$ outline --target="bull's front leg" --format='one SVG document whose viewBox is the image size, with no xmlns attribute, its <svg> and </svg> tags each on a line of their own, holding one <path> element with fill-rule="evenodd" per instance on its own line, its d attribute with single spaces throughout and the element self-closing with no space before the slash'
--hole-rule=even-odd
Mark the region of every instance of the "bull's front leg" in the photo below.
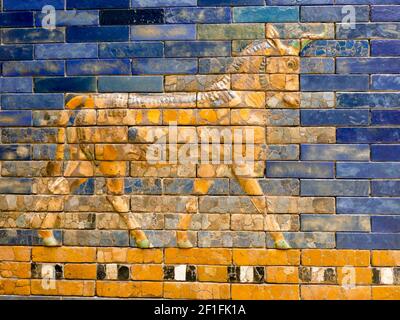
<svg viewBox="0 0 400 320">
<path fill-rule="evenodd" d="M 115 179 L 108 179 L 106 184 L 109 195 L 107 195 L 107 200 L 112 206 L 115 212 L 117 212 L 123 220 L 127 227 L 129 231 L 131 236 L 135 239 L 136 244 L 138 248 L 150 248 L 151 244 L 141 227 L 137 221 L 133 216 L 130 210 L 130 205 L 129 201 L 126 201 L 126 197 L 121 196 L 124 192 L 124 180 L 120 178 Z M 100 166 L 100 170 L 105 174 L 109 174 L 108 170 L 104 166 Z M 113 162 L 107 164 L 107 166 L 113 165 Z M 114 165 L 117 166 L 120 164 L 116 162 Z"/>
<path fill-rule="evenodd" d="M 271 236 L 274 240 L 275 248 L 280 249 L 290 249 L 290 246 L 285 239 L 283 234 L 280 230 L 280 227 L 274 216 L 268 215 L 264 207 L 261 207 L 257 199 L 258 196 L 264 196 L 263 191 L 259 182 L 256 178 L 243 177 L 243 165 L 233 164 L 231 168 L 232 168 L 233 177 L 234 176 L 244 192 L 250 197 L 252 203 L 258 212 L 265 215 L 267 229 L 276 231 L 278 232 L 270 232 Z"/>
</svg>

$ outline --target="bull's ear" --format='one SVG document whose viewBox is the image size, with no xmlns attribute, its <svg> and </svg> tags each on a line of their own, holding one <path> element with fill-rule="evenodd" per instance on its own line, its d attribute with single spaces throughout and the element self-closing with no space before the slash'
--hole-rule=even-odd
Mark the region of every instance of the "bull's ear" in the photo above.
<svg viewBox="0 0 400 320">
<path fill-rule="evenodd" d="M 266 38 L 269 39 L 278 39 L 279 37 L 279 33 L 270 23 L 268 26 L 267 24 L 266 31 Z"/>
</svg>

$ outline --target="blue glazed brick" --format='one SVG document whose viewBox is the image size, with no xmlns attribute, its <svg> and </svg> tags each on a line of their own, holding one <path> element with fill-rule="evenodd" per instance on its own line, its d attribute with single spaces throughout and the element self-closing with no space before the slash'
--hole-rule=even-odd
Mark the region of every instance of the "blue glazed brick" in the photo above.
<svg viewBox="0 0 400 320">
<path fill-rule="evenodd" d="M 400 217 L 398 216 L 372 216 L 371 219 L 372 232 L 377 233 L 400 233 Z"/>
<path fill-rule="evenodd" d="M 341 22 L 346 15 L 347 11 L 342 12 L 343 6 L 301 6 L 301 22 Z M 355 14 L 356 22 L 369 21 L 369 6 L 354 6 Z"/>
<path fill-rule="evenodd" d="M 10 61 L 3 63 L 3 76 L 63 76 L 65 71 L 64 68 L 64 61 Z"/>
<path fill-rule="evenodd" d="M 16 94 L 18 95 L 10 94 L 4 94 L 1 98 L 2 110 L 29 110 L 34 109 L 38 110 L 43 109 L 63 109 L 64 105 L 64 98 L 63 94 Z"/>
<path fill-rule="evenodd" d="M 33 45 L 3 45 L 1 46 L 0 47 L 0 61 L 3 60 L 29 60 L 33 59 Z"/>
<path fill-rule="evenodd" d="M 374 196 L 389 196 L 387 197 L 396 196 L 400 196 L 400 180 L 374 180 L 372 181 L 371 182 L 371 195 Z"/>
<path fill-rule="evenodd" d="M 16 94 L 18 95 L 10 94 L 6 94 L 1 96 L 2 110 L 20 110 L 43 109 L 63 109 L 64 103 L 64 99 L 63 94 Z"/>
<path fill-rule="evenodd" d="M 133 42 L 131 43 L 105 43 L 99 45 L 99 54 L 100 58 L 122 58 L 145 57 L 163 57 L 163 42 Z"/>
<path fill-rule="evenodd" d="M 35 46 L 35 59 L 59 59 L 94 58 L 98 58 L 98 53 L 97 44 L 73 43 L 65 43 L 61 44 L 40 44 Z"/>
<path fill-rule="evenodd" d="M 38 78 L 34 79 L 35 87 L 35 92 L 47 93 L 56 92 L 96 92 L 96 78 L 92 77 L 65 77 L 61 78 L 57 77 L 58 78 Z"/>
<path fill-rule="evenodd" d="M 337 136 L 337 142 L 340 143 L 397 143 L 400 138 L 400 128 L 338 128 L 336 132 Z"/>
<path fill-rule="evenodd" d="M 344 56 L 342 57 L 350 56 L 348 57 L 359 56 L 369 56 L 369 44 L 368 40 L 316 40 L 308 43 L 302 48 L 301 52 L 301 56 L 320 56 L 337 57 Z"/>
<path fill-rule="evenodd" d="M 100 25 L 128 25 L 133 24 L 137 25 L 160 24 L 164 23 L 164 9 L 137 9 L 133 10 L 100 10 Z"/>
<path fill-rule="evenodd" d="M 374 125 L 399 125 L 400 123 L 400 110 L 373 110 L 371 116 L 371 124 Z"/>
<path fill-rule="evenodd" d="M 400 58 L 337 58 L 336 63 L 336 67 L 337 73 L 400 73 Z"/>
<path fill-rule="evenodd" d="M 32 80 L 31 78 L 0 78 L 0 92 L 7 93 L 31 93 L 33 89 Z"/>
<path fill-rule="evenodd" d="M 161 179 L 145 178 L 126 178 L 124 181 L 125 186 L 124 189 L 125 194 L 156 194 L 158 195 L 162 194 L 162 190 Z"/>
<path fill-rule="evenodd" d="M 33 27 L 33 14 L 30 12 L 12 12 L 8 13 L 0 13 L 0 27 Z"/>
<path fill-rule="evenodd" d="M 400 161 L 400 145 L 371 145 L 371 160 L 376 161 Z"/>
<path fill-rule="evenodd" d="M 341 90 L 348 91 L 367 91 L 369 87 L 369 75 L 338 75 L 301 75 L 300 82 L 302 91 L 337 91 Z"/>
<path fill-rule="evenodd" d="M 32 115 L 31 111 L 0 111 L 0 127 L 21 126 L 30 126 L 32 123 Z"/>
<path fill-rule="evenodd" d="M 297 22 L 299 19 L 299 7 L 280 7 L 268 6 L 266 7 L 245 7 L 233 8 L 233 22 L 293 22 Z"/>
<path fill-rule="evenodd" d="M 43 7 L 47 5 L 51 5 L 52 6 L 56 8 L 54 9 L 64 9 L 64 4 L 65 0 L 22 0 L 24 1 L 18 0 L 3 0 L 3 6 L 4 10 L 42 10 Z"/>
<path fill-rule="evenodd" d="M 31 194 L 32 192 L 32 188 L 33 180 L 28 178 L 0 178 L 0 194 Z"/>
<path fill-rule="evenodd" d="M 186 25 L 166 25 L 144 26 L 131 26 L 131 39 L 134 40 L 196 40 L 196 26 L 191 24 Z"/>
<path fill-rule="evenodd" d="M 196 6 L 197 2 L 197 0 L 131 0 L 132 2 L 132 7 L 164 7 L 187 6 Z"/>
<path fill-rule="evenodd" d="M 213 0 L 197 0 L 198 7 L 199 6 L 239 6 L 258 5 L 263 6 L 264 4 L 264 0 L 221 0 L 217 1 Z"/>
<path fill-rule="evenodd" d="M 369 121 L 369 110 L 318 110 L 308 109 L 306 110 L 301 110 L 301 125 L 308 126 L 333 125 L 368 125 Z"/>
<path fill-rule="evenodd" d="M 223 23 L 231 23 L 231 13 L 230 8 L 226 8 L 222 7 L 218 8 L 166 8 L 165 13 L 165 19 L 166 23 Z"/>
<path fill-rule="evenodd" d="M 55 144 L 36 144 L 34 145 L 33 146 L 33 152 L 32 154 L 33 160 L 55 160 L 57 156 L 57 145 Z M 66 151 L 65 159 L 68 160 L 68 154 Z"/>
<path fill-rule="evenodd" d="M 338 160 L 369 160 L 370 150 L 369 145 L 362 144 L 356 145 L 342 145 L 334 144 L 336 145 L 312 144 L 302 144 L 301 147 L 301 160 L 325 160 L 329 161 Z"/>
<path fill-rule="evenodd" d="M 371 230 L 371 226 L 370 217 L 366 216 L 359 216 L 351 215 L 347 216 L 343 215 L 329 215 L 301 214 L 301 230 L 304 231 L 320 232 L 339 231 L 352 231 L 367 232 Z"/>
<path fill-rule="evenodd" d="M 346 39 L 369 38 L 377 38 L 400 39 L 400 23 L 389 23 L 391 24 L 383 23 L 355 23 L 354 29 L 345 27 L 347 26 L 339 23 L 336 26 L 336 37 L 339 39 Z"/>
<path fill-rule="evenodd" d="M 197 73 L 197 59 L 184 58 L 180 59 L 168 58 L 144 58 L 140 59 L 132 59 L 132 68 L 133 74 L 189 74 L 193 74 Z"/>
<path fill-rule="evenodd" d="M 301 180 L 301 196 L 364 196 L 368 197 L 369 193 L 369 181 L 347 180 Z"/>
<path fill-rule="evenodd" d="M 334 0 L 266 0 L 266 4 L 269 5 L 314 5 L 333 4 L 334 2 Z"/>
<path fill-rule="evenodd" d="M 338 4 L 377 4 L 381 5 L 390 4 L 400 4 L 400 0 L 336 0 L 335 3 Z"/>
<path fill-rule="evenodd" d="M 94 178 L 90 178 L 83 183 L 77 188 L 72 190 L 71 194 L 78 195 L 92 195 L 94 194 L 95 186 L 95 180 Z"/>
<path fill-rule="evenodd" d="M 42 128 L 38 129 L 30 128 L 2 128 L 1 133 L 2 143 L 38 143 L 57 142 L 57 135 L 59 132 L 57 128 Z"/>
<path fill-rule="evenodd" d="M 380 233 L 348 233 L 344 232 L 342 233 L 337 233 L 337 248 L 340 249 L 396 249 L 400 249 L 400 234 L 386 233 L 388 234 Z"/>
<path fill-rule="evenodd" d="M 187 41 L 183 42 L 177 41 L 167 41 L 165 44 L 165 57 L 194 57 L 217 56 L 230 56 L 231 48 L 231 41 Z"/>
<path fill-rule="evenodd" d="M 369 198 L 347 197 L 338 197 L 337 200 L 337 208 L 336 212 L 339 214 L 377 214 L 381 215 L 400 214 L 399 207 L 400 209 L 400 198 L 389 198 L 375 197 Z"/>
<path fill-rule="evenodd" d="M 99 25 L 99 12 L 95 10 L 77 11 L 70 10 L 68 11 L 56 11 L 56 24 L 58 27 L 63 26 L 78 26 Z M 47 13 L 37 12 L 35 14 L 35 26 L 40 27 L 42 26 L 42 21 L 46 14 Z"/>
<path fill-rule="evenodd" d="M 163 92 L 163 76 L 135 76 L 129 77 L 121 76 L 119 77 L 100 77 L 98 80 L 99 92 Z"/>
<path fill-rule="evenodd" d="M 375 93 L 368 92 L 364 93 L 337 93 L 336 98 L 336 108 L 373 108 L 377 107 L 382 108 L 394 108 L 399 106 L 400 93 Z"/>
<path fill-rule="evenodd" d="M 42 28 L 31 29 L 27 28 L 28 29 L 5 29 L 2 33 L 3 43 L 39 43 L 60 42 L 64 42 L 65 34 L 64 29 L 58 29 L 50 30 Z"/>
<path fill-rule="evenodd" d="M 67 27 L 66 38 L 67 42 L 102 42 L 100 41 L 109 42 L 121 42 L 129 40 L 129 26 L 104 26 L 98 27 L 93 26 L 85 27 L 76 26 Z"/>
<path fill-rule="evenodd" d="M 300 69 L 302 74 L 307 73 L 335 73 L 335 60 L 332 58 L 319 58 L 315 57 L 317 58 L 302 58 L 300 61 L 301 64 Z"/>
<path fill-rule="evenodd" d="M 266 172 L 266 177 L 283 178 L 334 178 L 334 164 L 331 162 L 305 162 L 283 161 L 267 161 Z"/>
<path fill-rule="evenodd" d="M 129 8 L 130 4 L 130 0 L 111 0 L 113 1 L 107 0 L 66 0 L 68 10 L 69 9 L 96 9 L 103 8 L 108 9 Z"/>
<path fill-rule="evenodd" d="M 359 162 L 338 162 L 336 166 L 336 176 L 339 178 L 400 178 L 400 163 L 392 162 L 363 163 Z"/>
<path fill-rule="evenodd" d="M 19 144 L 17 145 L 0 145 L 0 160 L 31 160 L 31 146 L 29 145 L 25 145 Z"/>
<path fill-rule="evenodd" d="M 67 61 L 67 75 L 71 76 L 82 75 L 127 75 L 131 74 L 131 69 L 130 60 L 126 59 L 122 60 L 88 60 L 75 60 Z"/>
<path fill-rule="evenodd" d="M 372 75 L 371 78 L 372 83 L 371 88 L 371 89 L 376 90 L 400 90 L 400 76 L 398 75 Z"/>
<path fill-rule="evenodd" d="M 372 6 L 371 9 L 371 21 L 388 21 L 386 22 L 400 21 L 400 7 L 398 6 Z"/>
<path fill-rule="evenodd" d="M 400 56 L 400 40 L 372 40 L 371 43 L 371 56 Z"/>
</svg>

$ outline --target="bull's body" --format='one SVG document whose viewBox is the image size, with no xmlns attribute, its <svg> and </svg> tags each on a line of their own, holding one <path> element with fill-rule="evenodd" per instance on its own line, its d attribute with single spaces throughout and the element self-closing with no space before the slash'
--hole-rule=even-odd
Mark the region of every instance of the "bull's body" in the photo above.
<svg viewBox="0 0 400 320">
<path fill-rule="evenodd" d="M 107 198 L 112 207 L 123 219 L 135 240 L 138 247 L 147 249 L 151 244 L 139 225 L 130 212 L 129 202 L 124 201 L 124 193 L 123 164 L 121 160 L 127 160 L 137 159 L 134 154 L 118 154 L 123 148 L 111 145 L 100 145 L 113 141 L 106 138 L 107 132 L 111 134 L 113 126 L 133 126 L 137 123 L 133 120 L 129 122 L 129 117 L 135 115 L 135 110 L 174 110 L 174 108 L 205 110 L 207 114 L 212 113 L 218 113 L 222 108 L 227 111 L 226 118 L 231 119 L 233 110 L 240 108 L 252 108 L 258 102 L 253 100 L 252 96 L 239 91 L 235 91 L 230 88 L 230 74 L 217 76 L 216 81 L 207 87 L 207 91 L 195 93 L 135 94 L 102 94 L 73 96 L 66 104 L 68 115 L 61 123 L 67 130 L 68 143 L 74 143 L 78 145 L 84 161 L 68 161 L 64 171 L 64 177 L 53 180 L 49 185 L 49 190 L 54 194 L 66 194 L 66 190 L 70 192 L 77 188 L 90 178 L 91 173 L 106 176 Z M 297 55 L 292 48 L 284 45 L 278 40 L 269 39 L 252 43 L 244 49 L 240 55 L 234 59 L 227 73 L 240 73 L 244 63 L 248 62 L 248 57 L 263 56 Z M 232 163 L 224 167 L 226 171 L 218 175 L 236 179 L 244 191 L 250 198 L 254 206 L 260 214 L 266 214 L 265 206 L 259 205 L 258 197 L 264 195 L 258 180 L 259 175 L 253 172 L 242 174 L 243 165 Z M 180 216 L 177 234 L 177 243 L 179 247 L 185 248 L 192 247 L 186 231 L 190 228 L 192 214 L 184 214 Z M 57 217 L 53 214 L 48 214 L 42 222 L 40 234 L 44 241 L 45 245 L 51 246 L 58 245 L 51 230 L 54 226 Z M 275 219 L 267 216 L 266 220 L 267 230 L 277 231 L 272 234 L 277 248 L 287 248 L 288 246 Z M 261 86 L 271 87 L 271 81 L 265 73 L 265 59 L 259 63 L 257 76 Z M 57 149 L 58 159 L 64 160 L 65 154 L 65 145 L 60 144 Z M 87 127 L 90 109 L 95 115 L 95 126 Z M 212 163 L 201 167 L 207 172 L 217 172 Z M 80 177 L 74 185 L 69 185 L 65 177 Z M 198 133 L 203 123 L 197 123 L 191 126 Z M 89 148 L 87 143 L 97 143 L 95 151 Z M 286 104 L 291 105 L 298 103 L 287 97 Z M 252 80 L 250 76 L 247 90 L 252 91 Z M 208 186 L 203 186 L 202 190 L 203 194 L 207 194 Z M 97 153 L 97 145 L 102 151 L 101 156 Z M 108 126 L 107 130 L 101 131 L 104 125 Z M 142 138 L 139 134 L 134 143 Z M 246 90 L 246 82 L 242 90 Z M 123 123 L 117 123 L 123 118 Z M 92 129 L 97 130 L 94 134 Z M 275 38 L 273 33 L 271 38 Z"/>
</svg>

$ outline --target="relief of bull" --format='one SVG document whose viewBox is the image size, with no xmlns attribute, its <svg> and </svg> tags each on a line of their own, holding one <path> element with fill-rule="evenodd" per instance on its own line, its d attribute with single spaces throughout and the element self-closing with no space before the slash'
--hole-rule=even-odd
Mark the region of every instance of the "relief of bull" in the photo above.
<svg viewBox="0 0 400 320">
<path fill-rule="evenodd" d="M 68 134 L 68 143 L 76 143 L 85 161 L 68 161 L 64 170 L 64 176 L 52 180 L 47 187 L 52 194 L 70 194 L 97 173 L 108 178 L 106 183 L 107 191 L 107 200 L 111 205 L 114 211 L 120 215 L 136 242 L 138 248 L 148 248 L 152 246 L 141 226 L 132 215 L 129 203 L 123 200 L 124 190 L 124 179 L 118 179 L 121 175 L 121 162 L 117 159 L 131 159 L 132 155 L 117 154 L 122 149 L 114 148 L 110 145 L 102 147 L 101 143 L 108 142 L 104 132 L 94 140 L 92 129 L 102 124 L 101 117 L 107 112 L 107 119 L 112 119 L 113 115 L 118 119 L 128 119 L 130 110 L 149 109 L 161 110 L 179 108 L 207 108 L 207 113 L 214 113 L 224 107 L 230 113 L 225 116 L 230 117 L 232 110 L 243 108 L 252 108 L 259 103 L 252 95 L 245 92 L 260 91 L 276 91 L 288 108 L 299 106 L 298 96 L 285 93 L 287 84 L 275 84 L 273 75 L 266 73 L 266 58 L 273 56 L 287 56 L 286 63 L 294 69 L 298 69 L 298 59 L 290 57 L 298 56 L 298 50 L 280 41 L 277 33 L 272 27 L 267 30 L 267 39 L 254 41 L 247 45 L 237 56 L 232 58 L 232 63 L 228 68 L 226 74 L 215 76 L 213 83 L 207 83 L 207 89 L 201 92 L 146 94 L 111 94 L 75 95 L 67 101 L 64 116 L 59 122 Z M 243 174 L 243 166 L 234 163 L 228 166 L 230 171 L 225 175 L 236 180 L 245 194 L 249 197 L 259 214 L 266 214 L 266 208 L 258 204 L 257 197 L 265 195 L 254 171 Z M 42 221 L 39 233 L 45 246 L 55 246 L 59 245 L 52 232 L 58 215 L 48 213 Z M 193 214 L 183 214 L 180 218 L 176 234 L 178 248 L 189 248 L 193 246 L 189 239 L 187 231 L 190 227 Z M 290 247 L 286 241 L 277 222 L 273 216 L 266 215 L 266 222 L 267 230 L 275 230 L 271 234 L 275 243 L 275 248 L 286 249 Z M 237 88 L 231 89 L 230 76 L 250 69 L 259 71 L 249 73 Z M 107 157 L 100 159 L 94 150 L 87 145 L 89 141 L 102 148 Z M 60 143 L 57 147 L 57 160 L 65 160 L 65 145 Z M 137 123 L 133 120 L 126 123 L 107 123 L 109 132 L 112 136 L 112 125 L 128 126 Z M 65 177 L 80 176 L 79 172 L 90 172 L 70 185 Z M 88 127 L 85 122 L 92 116 L 97 119 L 96 126 Z M 48 170 L 50 177 L 52 172 L 51 164 Z M 254 88 L 254 82 L 258 83 L 259 88 Z M 178 87 L 170 91 L 179 91 Z M 91 113 L 84 113 L 90 109 Z M 196 128 L 202 124 L 195 124 Z"/>
</svg>

